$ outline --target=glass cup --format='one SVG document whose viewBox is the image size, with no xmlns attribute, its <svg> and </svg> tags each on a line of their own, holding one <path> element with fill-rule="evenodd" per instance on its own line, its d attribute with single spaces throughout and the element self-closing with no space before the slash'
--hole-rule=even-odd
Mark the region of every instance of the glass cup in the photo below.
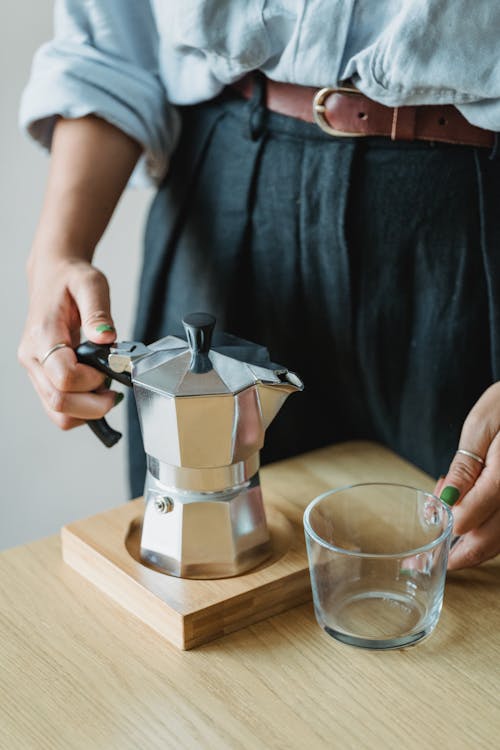
<svg viewBox="0 0 500 750">
<path fill-rule="evenodd" d="M 452 515 L 448 506 L 430 493 L 404 485 L 384 483 L 363 483 L 332 490 L 314 499 L 304 511 L 304 524 L 315 612 L 319 624 L 327 633 L 343 643 L 371 649 L 391 649 L 413 645 L 429 635 L 437 624 L 442 606 L 447 563 L 452 527 Z"/>
</svg>

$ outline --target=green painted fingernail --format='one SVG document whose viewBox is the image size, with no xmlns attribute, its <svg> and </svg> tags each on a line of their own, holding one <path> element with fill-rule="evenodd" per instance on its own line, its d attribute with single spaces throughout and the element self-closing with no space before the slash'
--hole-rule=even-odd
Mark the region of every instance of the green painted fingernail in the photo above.
<svg viewBox="0 0 500 750">
<path fill-rule="evenodd" d="M 452 506 L 456 503 L 460 495 L 460 491 L 455 487 L 450 485 L 445 487 L 442 491 L 439 498 L 449 505 Z"/>
<path fill-rule="evenodd" d="M 116 406 L 117 405 L 123 400 L 124 396 L 124 394 L 122 393 L 116 393 L 115 396 L 115 401 L 114 405 Z"/>
<path fill-rule="evenodd" d="M 104 381 L 103 386 L 104 384 L 105 389 L 109 389 L 112 383 L 112 378 L 108 376 Z"/>
<path fill-rule="evenodd" d="M 113 326 L 109 324 L 101 324 L 96 327 L 95 331 L 99 333 L 108 332 L 114 332 L 115 330 L 114 326 Z"/>
</svg>

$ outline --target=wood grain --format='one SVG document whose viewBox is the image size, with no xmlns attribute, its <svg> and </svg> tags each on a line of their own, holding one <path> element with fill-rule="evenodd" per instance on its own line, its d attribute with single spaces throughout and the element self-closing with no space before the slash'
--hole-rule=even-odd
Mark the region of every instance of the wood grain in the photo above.
<svg viewBox="0 0 500 750">
<path fill-rule="evenodd" d="M 104 750 L 171 749 L 208 750 L 334 748 L 406 750 L 496 748 L 500 731 L 500 561 L 448 576 L 443 615 L 432 637 L 409 650 L 379 653 L 363 651 L 336 643 L 318 628 L 310 604 L 300 606 L 191 651 L 180 651 L 63 563 L 58 539 L 52 538 L 0 554 L 0 748 L 11 750 Z M 432 487 L 432 480 L 395 458 L 388 477 L 381 448 L 365 444 L 349 444 L 328 449 L 263 469 L 263 487 L 278 502 L 291 502 L 300 518 L 302 506 L 319 490 L 353 481 L 383 480 L 404 481 Z"/>
<path fill-rule="evenodd" d="M 238 577 L 214 580 L 192 580 L 173 577 L 143 564 L 140 558 L 140 521 L 144 504 L 140 499 L 93 517 L 68 525 L 62 529 L 62 548 L 64 561 L 129 611 L 181 649 L 189 649 L 305 602 L 311 598 L 307 559 L 303 530 L 300 524 L 290 522 L 285 515 L 268 504 L 267 515 L 273 553 L 271 557 L 253 570 Z"/>
</svg>

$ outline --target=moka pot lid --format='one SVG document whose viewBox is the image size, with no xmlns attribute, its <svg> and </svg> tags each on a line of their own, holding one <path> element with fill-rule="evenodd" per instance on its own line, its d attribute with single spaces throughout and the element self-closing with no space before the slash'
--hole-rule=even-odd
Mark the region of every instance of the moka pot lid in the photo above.
<svg viewBox="0 0 500 750">
<path fill-rule="evenodd" d="M 301 388 L 301 381 L 284 367 L 271 362 L 267 348 L 226 333 L 214 333 L 215 317 L 206 313 L 191 313 L 182 320 L 188 342 L 177 336 L 168 336 L 148 346 L 148 354 L 135 362 L 132 369 L 132 380 L 135 385 L 166 395 L 176 397 L 220 395 L 233 395 L 257 383 L 274 384 L 289 382 Z"/>
</svg>

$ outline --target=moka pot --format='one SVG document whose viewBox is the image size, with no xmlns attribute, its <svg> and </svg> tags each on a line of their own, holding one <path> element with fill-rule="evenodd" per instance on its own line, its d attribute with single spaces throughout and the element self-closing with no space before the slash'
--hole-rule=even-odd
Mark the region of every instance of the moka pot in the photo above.
<svg viewBox="0 0 500 750">
<path fill-rule="evenodd" d="M 139 342 L 120 342 L 105 346 L 85 342 L 76 349 L 79 361 L 94 366 L 120 382 L 133 387 L 147 460 L 147 469 L 144 494 L 145 508 L 141 540 L 141 556 L 144 562 L 175 576 L 191 578 L 217 578 L 238 575 L 256 566 L 270 554 L 271 548 L 259 479 L 259 452 L 264 443 L 265 431 L 290 393 L 302 390 L 303 384 L 295 374 L 270 362 L 267 349 L 223 333 L 218 346 L 211 348 L 215 319 L 206 313 L 192 313 L 182 320 L 188 341 L 170 335 L 147 346 Z M 92 429 L 107 446 L 114 445 L 121 436 L 102 419 L 88 422 Z"/>
</svg>

